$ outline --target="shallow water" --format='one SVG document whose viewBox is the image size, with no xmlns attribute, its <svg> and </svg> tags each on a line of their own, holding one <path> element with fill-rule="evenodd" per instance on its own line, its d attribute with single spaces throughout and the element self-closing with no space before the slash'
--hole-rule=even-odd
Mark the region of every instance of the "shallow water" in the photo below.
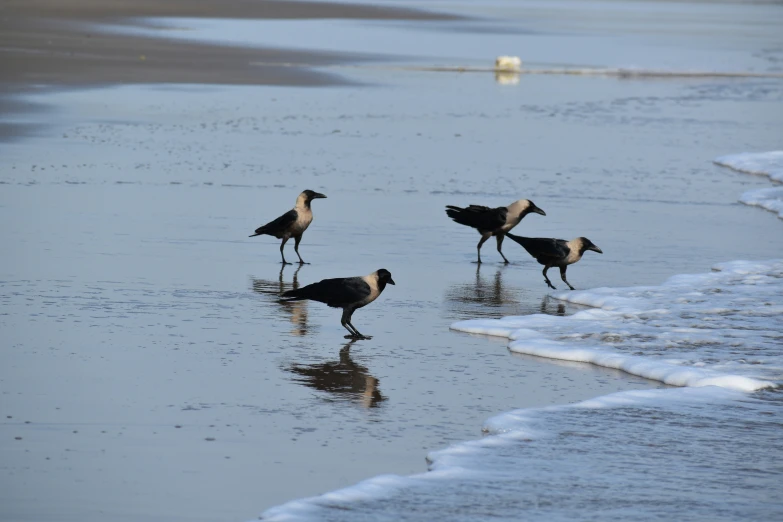
<svg viewBox="0 0 783 522">
<path fill-rule="evenodd" d="M 675 519 L 683 517 L 701 520 L 777 520 L 783 513 L 783 502 L 775 495 L 783 469 L 779 464 L 783 449 L 778 436 L 780 429 L 780 393 L 762 392 L 754 396 L 703 389 L 690 389 L 626 392 L 567 407 L 515 412 L 513 431 L 463 444 L 432 454 L 433 472 L 406 478 L 389 476 L 379 477 L 316 499 L 294 502 L 265 512 L 262 520 L 432 520 L 433 516 L 445 516 L 450 520 L 604 520 L 611 517 L 626 520 Z"/>
<path fill-rule="evenodd" d="M 490 436 L 431 453 L 429 473 L 406 477 L 382 476 L 315 498 L 291 502 L 263 513 L 263 520 L 429 520 L 446 512 L 449 519 L 558 520 L 619 518 L 633 520 L 683 517 L 714 520 L 756 519 L 773 521 L 783 515 L 783 501 L 777 498 L 783 467 L 779 464 L 783 451 L 778 435 L 782 422 L 783 357 L 780 334 L 783 318 L 783 260 L 764 262 L 733 262 L 716 266 L 711 273 L 677 276 L 659 286 L 554 293 L 553 297 L 594 307 L 566 317 L 536 315 L 460 321 L 451 326 L 454 330 L 509 338 L 511 351 L 562 360 L 590 362 L 687 388 L 616 393 L 568 406 L 516 410 L 487 420 L 484 429 Z"/>
<path fill-rule="evenodd" d="M 589 254 L 568 272 L 577 289 L 658 284 L 675 273 L 698 273 L 723 260 L 779 258 L 783 244 L 777 217 L 736 203 L 743 191 L 770 186 L 767 179 L 741 175 L 711 164 L 713 158 L 740 150 L 772 150 L 779 146 L 781 83 L 773 80 L 682 80 L 652 81 L 570 77 L 522 77 L 517 84 L 498 84 L 493 76 L 357 69 L 344 72 L 359 85 L 321 89 L 128 86 L 27 97 L 51 111 L 17 118 L 49 125 L 38 138 L 2 145 L 0 208 L 4 254 L 0 263 L 2 424 L 0 504 L 4 518 L 26 520 L 184 520 L 245 519 L 284 500 L 323 493 L 384 472 L 404 474 L 424 471 L 426 452 L 478 437 L 486 419 L 517 408 L 570 403 L 631 388 L 656 388 L 661 384 L 613 370 L 510 353 L 504 341 L 447 332 L 454 320 L 538 313 L 565 315 L 583 308 L 549 298 L 537 264 L 513 243 L 503 249 L 513 264 L 502 266 L 492 244 L 484 245 L 484 266 L 473 265 L 477 235 L 447 220 L 444 204 L 504 205 L 527 196 L 548 213 L 526 217 L 516 232 L 547 237 L 588 236 L 606 252 L 603 256 Z M 356 316 L 354 324 L 375 339 L 346 346 L 337 311 L 311 303 L 279 305 L 276 291 L 330 277 L 366 274 L 384 266 L 398 283 Z M 325 192 L 329 199 L 314 202 L 315 219 L 299 250 L 312 265 L 280 267 L 277 240 L 246 237 L 255 227 L 287 210 L 304 187 Z M 774 69 L 770 30 L 690 34 L 687 27 L 677 36 L 718 61 L 716 49 L 731 48 L 732 63 Z M 573 58 L 577 64 L 662 66 L 671 53 L 671 39 L 640 42 L 615 31 L 608 40 L 635 61 L 597 60 L 601 53 Z M 591 49 L 595 28 L 572 34 L 569 45 L 553 48 L 542 44 L 564 40 L 550 29 L 529 46 L 534 63 L 569 61 L 568 49 Z M 416 24 L 407 35 L 423 45 L 443 32 Z M 753 27 L 775 6 L 728 20 Z M 712 66 L 685 51 L 669 66 Z M 602 410 L 598 430 L 622 419 Z M 487 45 L 488 59 L 510 50 Z M 759 438 L 759 448 L 777 449 Z"/>
</svg>

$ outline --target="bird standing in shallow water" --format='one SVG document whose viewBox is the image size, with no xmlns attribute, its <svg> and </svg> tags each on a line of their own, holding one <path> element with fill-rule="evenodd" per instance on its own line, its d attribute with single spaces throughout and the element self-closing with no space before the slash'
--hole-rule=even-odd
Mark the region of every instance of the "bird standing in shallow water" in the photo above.
<svg viewBox="0 0 783 522">
<path fill-rule="evenodd" d="M 283 253 L 283 249 L 287 241 L 292 237 L 295 239 L 295 251 L 299 259 L 300 264 L 306 264 L 299 253 L 298 248 L 300 242 L 303 234 L 313 220 L 313 216 L 311 208 L 311 203 L 313 199 L 326 198 L 326 195 L 310 190 L 305 190 L 297 198 L 295 207 L 272 221 L 256 229 L 254 234 L 248 237 L 254 237 L 260 235 L 270 235 L 282 240 L 280 251 L 283 264 L 291 264 L 286 261 Z"/>
<path fill-rule="evenodd" d="M 354 311 L 371 303 L 380 296 L 387 284 L 395 285 L 390 272 L 385 269 L 380 269 L 366 276 L 326 279 L 295 290 L 289 290 L 280 295 L 286 301 L 308 299 L 325 303 L 330 307 L 343 308 L 341 323 L 350 333 L 346 338 L 361 339 L 372 339 L 360 333 L 351 323 L 351 318 Z"/>
<path fill-rule="evenodd" d="M 509 238 L 518 243 L 544 267 L 543 273 L 545 281 L 550 288 L 556 289 L 547 276 L 548 269 L 554 266 L 559 266 L 562 280 L 574 291 L 574 287 L 566 279 L 567 266 L 577 262 L 581 259 L 585 251 L 589 250 L 603 254 L 602 250 L 585 237 L 579 237 L 569 241 L 561 239 L 543 238 L 530 238 L 507 234 Z"/>
<path fill-rule="evenodd" d="M 501 248 L 506 233 L 518 225 L 525 216 L 531 212 L 546 216 L 545 212 L 529 200 L 523 199 L 515 202 L 506 207 L 491 208 L 477 205 L 471 205 L 466 208 L 446 205 L 446 214 L 457 223 L 477 229 L 482 236 L 477 246 L 478 256 L 477 262 L 481 264 L 480 251 L 482 246 L 492 235 L 496 236 L 497 244 L 497 249 L 506 264 L 510 263 L 503 254 Z"/>
</svg>

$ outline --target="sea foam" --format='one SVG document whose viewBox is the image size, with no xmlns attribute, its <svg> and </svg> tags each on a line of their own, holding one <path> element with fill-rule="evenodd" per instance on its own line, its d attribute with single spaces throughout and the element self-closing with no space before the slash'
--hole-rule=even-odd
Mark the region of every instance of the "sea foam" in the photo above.
<svg viewBox="0 0 783 522">
<path fill-rule="evenodd" d="M 783 183 L 783 150 L 758 153 L 743 153 L 723 156 L 715 159 L 714 163 L 740 172 L 758 175 L 765 175 L 774 181 Z M 773 212 L 783 219 L 783 187 L 772 187 L 747 191 L 741 195 L 740 200 L 744 204 L 760 207 Z"/>
<path fill-rule="evenodd" d="M 553 292 L 552 297 L 577 304 L 595 307 L 566 317 L 539 315 L 461 321 L 453 324 L 452 329 L 465 332 L 506 337 L 510 339 L 509 349 L 515 352 L 551 358 L 592 363 L 678 386 L 716 386 L 743 391 L 751 391 L 774 386 L 783 374 L 783 362 L 780 352 L 783 336 L 783 260 L 763 262 L 738 261 L 716 265 L 710 273 L 674 276 L 662 285 L 654 287 L 602 288 L 587 291 Z"/>
<path fill-rule="evenodd" d="M 748 205 L 761 207 L 773 212 L 777 213 L 779 218 L 783 219 L 783 187 L 774 187 L 747 191 L 740 196 L 740 201 Z"/>
<path fill-rule="evenodd" d="M 719 165 L 728 167 L 734 170 L 745 173 L 769 176 L 773 181 L 783 182 L 783 151 L 768 151 L 770 152 L 752 153 L 741 153 L 722 156 L 715 159 L 713 162 Z"/>
</svg>

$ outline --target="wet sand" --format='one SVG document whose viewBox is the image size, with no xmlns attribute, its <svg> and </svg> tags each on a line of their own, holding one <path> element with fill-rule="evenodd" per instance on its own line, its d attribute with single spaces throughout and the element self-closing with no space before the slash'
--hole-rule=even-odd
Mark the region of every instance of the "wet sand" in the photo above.
<svg viewBox="0 0 783 522">
<path fill-rule="evenodd" d="M 0 67 L 3 71 L 2 83 L 16 91 L 22 86 L 31 84 L 80 85 L 119 83 L 182 83 L 288 85 L 320 85 L 340 82 L 337 78 L 328 74 L 283 67 L 250 67 L 248 62 L 331 64 L 368 57 L 360 53 L 350 56 L 312 51 L 294 52 L 283 49 L 250 49 L 239 46 L 221 46 L 175 42 L 162 38 L 146 38 L 97 32 L 90 24 L 103 23 L 137 25 L 143 17 L 165 17 L 267 19 L 293 19 L 442 20 L 454 17 L 411 9 L 318 2 L 249 1 L 231 0 L 223 2 L 178 0 L 162 2 L 146 0 L 137 2 L 118 0 L 103 1 L 89 0 L 35 0 L 4 2 L 0 9 Z"/>
<path fill-rule="evenodd" d="M 406 21 L 448 20 L 458 18 L 453 15 L 396 7 L 322 2 L 173 0 L 164 2 L 112 0 L 40 0 L 24 1 L 14 0 L 0 4 L 0 115 L 25 112 L 28 108 L 12 95 L 45 88 L 79 87 L 112 84 L 180 84 L 277 85 L 308 86 L 341 84 L 347 80 L 336 75 L 306 67 L 289 67 L 282 64 L 298 63 L 324 66 L 374 60 L 379 58 L 366 53 L 329 53 L 314 49 L 298 51 L 281 48 L 250 48 L 239 45 L 210 45 L 197 42 L 178 42 L 162 37 L 144 37 L 96 30 L 96 23 L 130 27 L 139 26 L 149 17 L 265 19 L 269 20 L 330 19 Z M 36 129 L 4 122 L 0 124 L 0 141 L 33 133 Z M 264 62 L 264 67 L 250 64 Z"/>
<path fill-rule="evenodd" d="M 448 332 L 450 322 L 468 317 L 572 311 L 549 298 L 538 267 L 516 245 L 504 245 L 512 265 L 502 266 L 492 244 L 484 246 L 485 265 L 472 264 L 478 235 L 447 220 L 444 204 L 504 205 L 524 195 L 549 214 L 525 218 L 519 233 L 564 237 L 585 234 L 604 250 L 569 270 L 569 279 L 578 288 L 658 283 L 672 274 L 707 270 L 710 264 L 731 259 L 775 257 L 783 248 L 776 216 L 736 203 L 742 191 L 769 183 L 712 166 L 711 158 L 740 149 L 773 147 L 780 124 L 777 84 L 757 80 L 656 82 L 542 77 L 501 85 L 491 76 L 361 70 L 341 73 L 330 88 L 239 85 L 139 85 L 50 91 L 13 98 L 31 108 L 9 122 L 34 130 L 37 136 L 1 145 L 0 214 L 5 251 L 0 266 L 0 327 L 5 347 L 0 356 L 0 518 L 7 520 L 247 520 L 273 504 L 338 488 L 381 473 L 412 473 L 426 470 L 425 453 L 456 441 L 479 437 L 484 419 L 515 408 L 572 402 L 614 391 L 660 385 L 617 372 L 509 354 L 503 341 Z M 316 303 L 278 304 L 278 291 L 329 277 L 357 275 L 387 267 L 397 282 L 377 302 L 355 314 L 355 325 L 375 339 L 348 345 L 336 311 Z M 304 187 L 324 192 L 329 198 L 314 202 L 315 220 L 299 250 L 312 265 L 280 267 L 277 240 L 247 237 L 255 227 L 287 210 Z"/>
</svg>

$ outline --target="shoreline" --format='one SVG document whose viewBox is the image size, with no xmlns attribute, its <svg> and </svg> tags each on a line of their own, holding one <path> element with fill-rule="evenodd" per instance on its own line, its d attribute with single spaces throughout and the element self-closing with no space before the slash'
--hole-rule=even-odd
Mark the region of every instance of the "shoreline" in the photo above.
<svg viewBox="0 0 783 522">
<path fill-rule="evenodd" d="M 288 2 L 276 0 L 257 1 L 229 0 L 225 2 L 176 0 L 166 2 L 110 0 L 103 2 L 95 0 L 32 0 L 5 2 L 0 9 L 0 67 L 4 72 L 0 85 L 6 90 L 34 84 L 61 85 L 101 85 L 123 83 L 188 83 L 238 85 L 329 85 L 345 83 L 339 77 L 307 69 L 279 68 L 275 64 L 298 62 L 318 66 L 374 59 L 370 55 L 280 49 L 217 45 L 94 31 L 90 25 L 105 23 L 140 25 L 138 18 L 156 17 L 233 18 L 268 20 L 297 19 L 331 19 L 411 21 L 458 20 L 457 16 L 404 8 L 318 2 Z M 265 62 L 267 67 L 250 66 L 250 62 Z"/>
<path fill-rule="evenodd" d="M 307 87 L 352 84 L 337 73 L 318 71 L 314 67 L 379 60 L 378 56 L 362 53 L 333 53 L 314 50 L 301 51 L 279 48 L 263 48 L 212 44 L 96 31 L 94 25 L 104 23 L 140 25 L 138 18 L 155 17 L 236 18 L 267 20 L 298 19 L 332 19 L 412 21 L 457 20 L 459 16 L 406 8 L 325 2 L 305 2 L 228 0 L 224 2 L 176 0 L 167 1 L 85 0 L 11 0 L 0 5 L 0 71 L 0 120 L 29 111 L 29 107 L 14 97 L 32 89 L 84 88 L 122 84 L 278 85 Z M 37 127 L 5 121 L 0 121 L 0 142 L 31 135 Z M 291 68 L 290 63 L 309 64 Z"/>
</svg>

